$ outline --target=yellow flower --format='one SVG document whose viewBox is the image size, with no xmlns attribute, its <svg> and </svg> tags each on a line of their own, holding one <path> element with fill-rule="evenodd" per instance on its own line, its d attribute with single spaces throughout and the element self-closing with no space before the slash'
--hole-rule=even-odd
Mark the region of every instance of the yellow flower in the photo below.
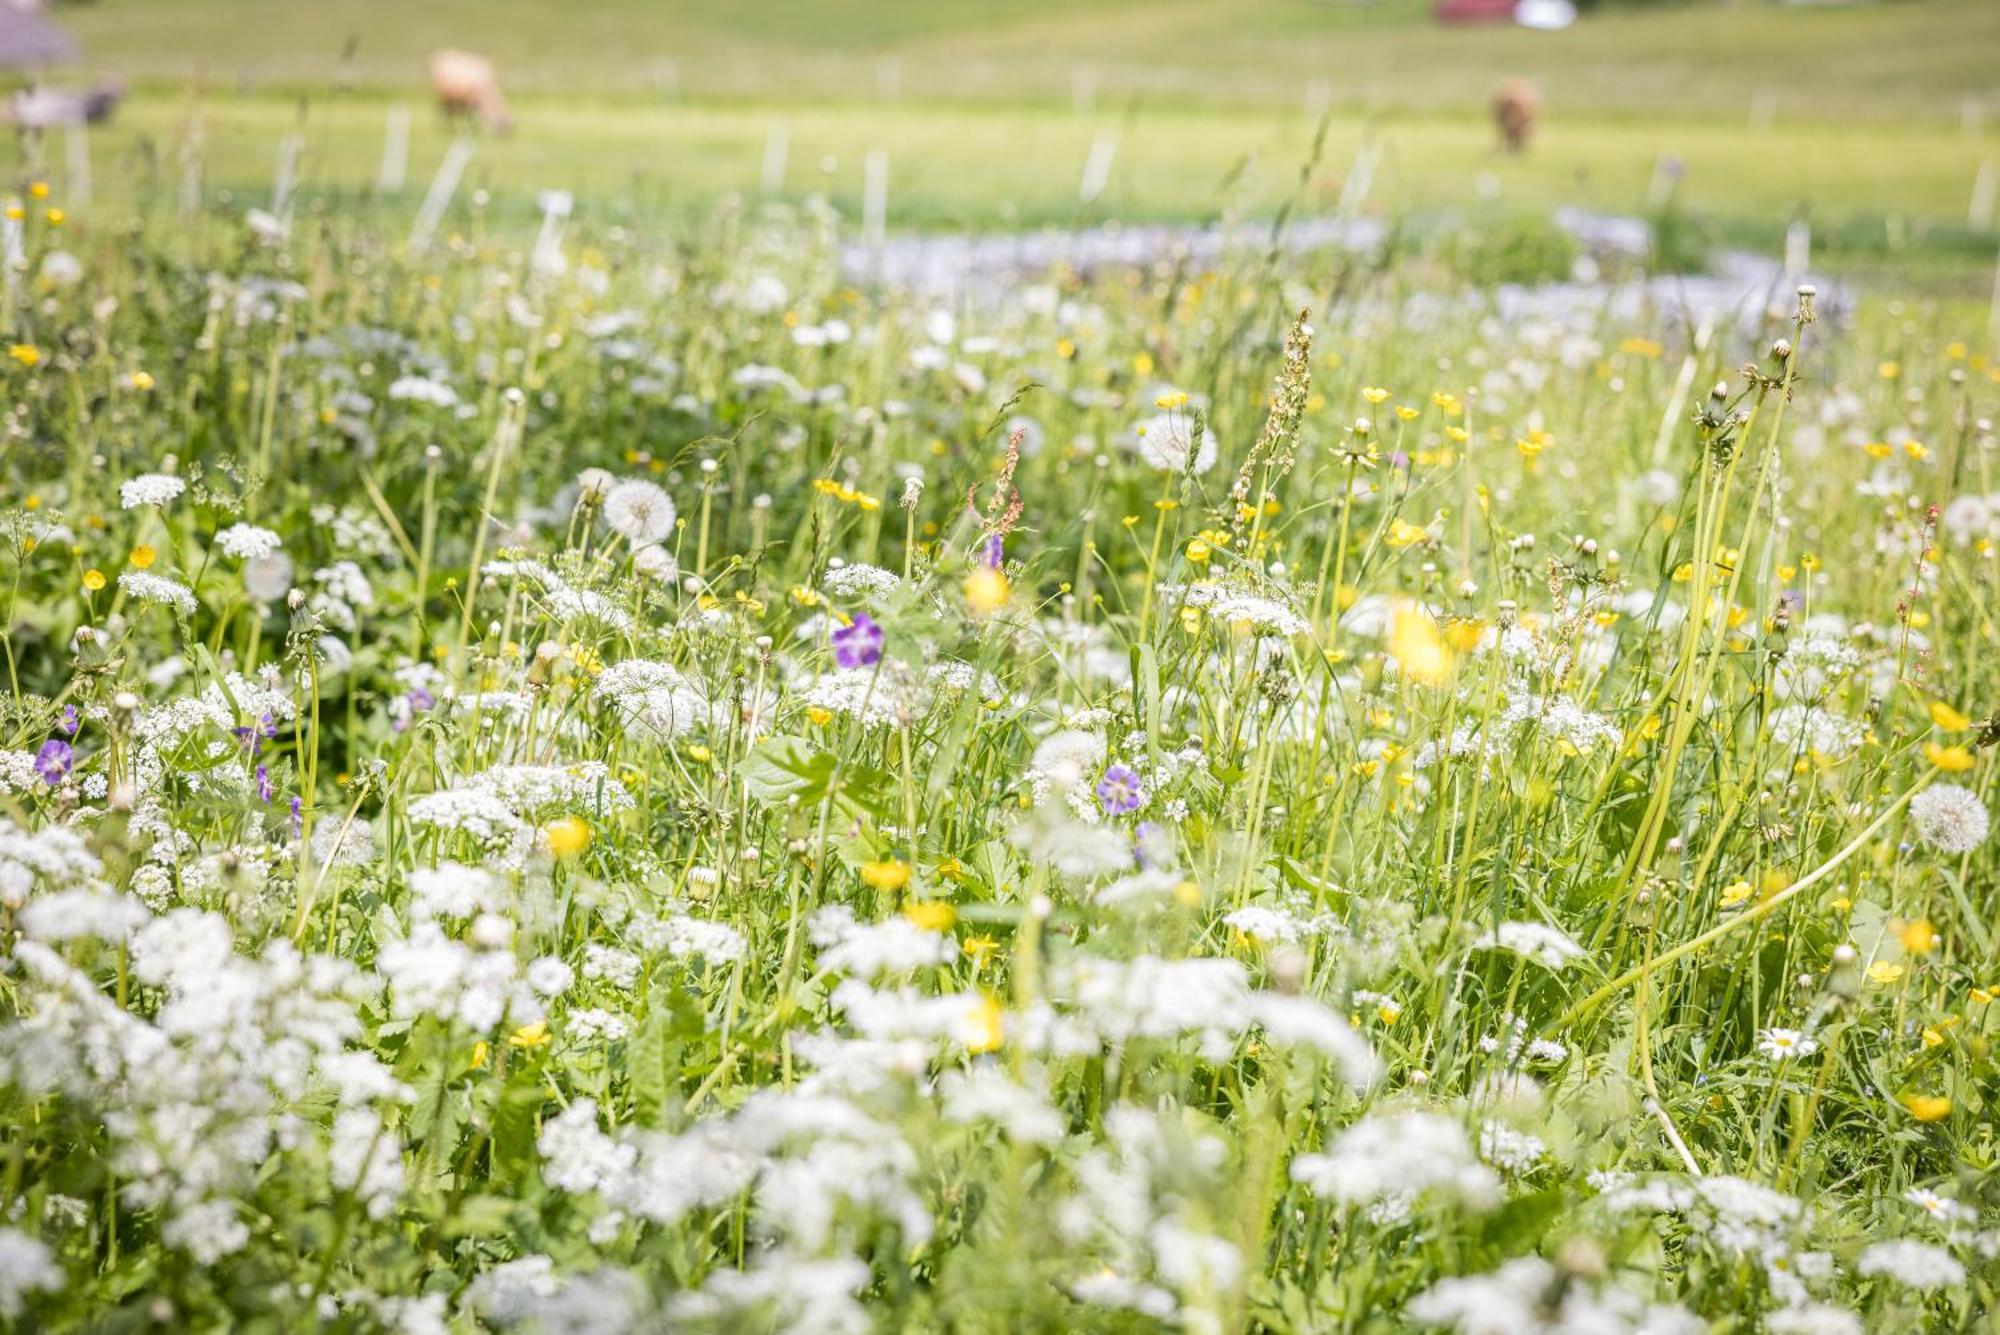
<svg viewBox="0 0 2000 1335">
<path fill-rule="evenodd" d="M 984 617 L 992 615 L 1006 604 L 1011 593 L 1008 579 L 1000 570 L 980 564 L 965 579 L 963 589 L 969 608 L 977 616 Z"/>
<path fill-rule="evenodd" d="M 809 706 L 805 712 L 809 722 L 815 726 L 825 726 L 833 717 L 832 710 L 819 706 Z"/>
<path fill-rule="evenodd" d="M 47 182 L 38 180 L 31 183 L 28 188 L 31 198 L 39 201 L 47 199 L 50 194 L 50 188 Z"/>
<path fill-rule="evenodd" d="M 1531 431 L 1524 437 L 1517 440 L 1516 447 L 1524 459 L 1532 461 L 1555 443 L 1551 432 L 1538 428 Z"/>
<path fill-rule="evenodd" d="M 471 1056 L 470 1069 L 477 1071 L 485 1069 L 489 1059 L 489 1047 L 486 1041 L 480 1040 L 474 1044 Z"/>
<path fill-rule="evenodd" d="M 141 391 L 148 391 L 155 387 L 156 382 L 154 377 L 146 371 L 139 370 L 132 373 L 130 380 L 131 386 L 135 389 Z"/>
<path fill-rule="evenodd" d="M 1935 1028 L 1926 1027 L 1921 1034 L 1921 1047 L 1926 1050 L 1939 1046 L 1944 1042 L 1943 1035 Z"/>
<path fill-rule="evenodd" d="M 1198 564 L 1208 561 L 1212 553 L 1209 543 L 1199 538 L 1190 541 L 1186 549 L 1186 556 L 1189 561 Z"/>
<path fill-rule="evenodd" d="M 1894 983 L 1903 977 L 1905 970 L 1902 965 L 1883 960 L 1877 960 L 1870 964 L 1866 972 L 1868 980 L 1879 985 Z"/>
<path fill-rule="evenodd" d="M 1403 550 L 1426 538 L 1429 534 L 1424 526 L 1413 524 L 1400 518 L 1392 520 L 1386 539 L 1390 546 L 1398 550 Z"/>
<path fill-rule="evenodd" d="M 86 590 L 93 592 L 102 590 L 106 585 L 106 578 L 103 573 L 95 568 L 86 569 L 82 577 L 82 583 Z"/>
<path fill-rule="evenodd" d="M 539 1020 L 514 1031 L 507 1039 L 508 1044 L 516 1049 L 529 1050 L 545 1045 L 550 1039 L 550 1031 L 546 1020 Z"/>
<path fill-rule="evenodd" d="M 1405 604 L 1398 607 L 1393 616 L 1388 648 L 1402 666 L 1403 672 L 1415 680 L 1430 685 L 1440 684 L 1450 675 L 1451 654 L 1431 617 L 1413 605 Z"/>
<path fill-rule="evenodd" d="M 155 562 L 157 554 L 155 549 L 149 545 L 139 545 L 132 550 L 129 557 L 130 564 L 141 570 L 149 569 Z"/>
<path fill-rule="evenodd" d="M 591 842 L 592 832 L 588 823 L 578 817 L 566 817 L 551 822 L 543 828 L 543 836 L 552 855 L 560 859 L 566 859 L 582 853 Z"/>
<path fill-rule="evenodd" d="M 1385 401 L 1390 395 L 1391 391 L 1385 388 L 1372 386 L 1362 389 L 1362 397 L 1371 405 L 1378 405 Z"/>
<path fill-rule="evenodd" d="M 946 901 L 914 901 L 905 905 L 902 911 L 904 917 L 917 927 L 927 931 L 942 932 L 949 930 L 955 922 L 956 916 L 953 906 Z"/>
<path fill-rule="evenodd" d="M 1976 763 L 1976 758 L 1968 747 L 1961 745 L 1942 746 L 1935 742 L 1926 742 L 1924 749 L 1925 755 L 1935 767 L 1946 772 L 1957 773 L 1972 769 Z"/>
<path fill-rule="evenodd" d="M 1002 1010 L 998 1002 L 990 996 L 982 995 L 979 1001 L 973 1004 L 967 1016 L 966 1045 L 968 1052 L 976 1054 L 997 1050 L 1003 1044 Z"/>
<path fill-rule="evenodd" d="M 1720 901 L 1723 907 L 1733 907 L 1742 903 L 1751 896 L 1752 888 L 1748 881 L 1739 879 L 1724 889 Z"/>
<path fill-rule="evenodd" d="M 1920 918 L 1909 922 L 1900 924 L 1897 928 L 1899 938 L 1905 951 L 1913 955 L 1923 955 L 1931 952 L 1938 943 L 1937 933 L 1928 919 Z"/>
<path fill-rule="evenodd" d="M 894 858 L 860 864 L 859 873 L 864 883 L 877 890 L 893 892 L 900 890 L 908 883 L 911 871 L 907 864 Z"/>
<path fill-rule="evenodd" d="M 61 208 L 50 208 L 45 212 L 45 217 L 48 223 L 53 226 L 60 226 L 65 220 L 66 215 Z"/>
<path fill-rule="evenodd" d="M 1949 1096 L 1920 1094 L 1912 1092 L 1900 1096 L 1899 1100 L 1908 1112 L 1919 1122 L 1930 1123 L 1941 1120 L 1950 1113 L 1952 1104 Z"/>
<path fill-rule="evenodd" d="M 1971 727 L 1971 719 L 1947 703 L 1941 700 L 1932 700 L 1927 707 L 1929 716 L 1936 727 L 1948 732 L 1957 732 L 1966 730 Z"/>
<path fill-rule="evenodd" d="M 19 343 L 8 346 L 8 356 L 25 367 L 34 367 L 41 361 L 42 355 L 37 347 L 32 344 Z"/>
</svg>

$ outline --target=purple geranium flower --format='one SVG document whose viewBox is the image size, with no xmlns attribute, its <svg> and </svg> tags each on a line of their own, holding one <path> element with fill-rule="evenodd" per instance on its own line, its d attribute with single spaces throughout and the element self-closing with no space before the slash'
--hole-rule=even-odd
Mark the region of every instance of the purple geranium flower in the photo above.
<svg viewBox="0 0 2000 1335">
<path fill-rule="evenodd" d="M 65 707 L 59 726 L 61 731 L 68 737 L 74 738 L 80 729 L 81 719 L 76 706 L 70 705 Z"/>
<path fill-rule="evenodd" d="M 870 666 L 879 661 L 885 637 L 884 631 L 866 612 L 856 614 L 851 624 L 834 632 L 832 639 L 836 660 L 840 667 L 849 669 Z"/>
<path fill-rule="evenodd" d="M 35 760 L 35 769 L 48 786 L 57 787 L 69 776 L 74 760 L 73 749 L 69 743 L 58 738 L 50 738 L 40 747 Z"/>
<path fill-rule="evenodd" d="M 1141 803 L 1143 792 L 1140 775 L 1129 766 L 1120 763 L 1111 765 L 1105 772 L 1096 788 L 1096 793 L 1106 812 L 1113 815 L 1125 814 L 1137 810 Z"/>
</svg>

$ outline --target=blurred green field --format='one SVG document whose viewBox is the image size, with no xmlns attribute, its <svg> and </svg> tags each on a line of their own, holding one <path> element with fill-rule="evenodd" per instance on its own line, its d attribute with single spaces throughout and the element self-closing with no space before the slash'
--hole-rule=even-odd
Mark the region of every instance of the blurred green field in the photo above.
<svg viewBox="0 0 2000 1335">
<path fill-rule="evenodd" d="M 1508 27 L 1442 28 L 1429 21 L 1427 0 L 1175 0 L 1142 5 L 1130 0 L 854 0 L 770 0 L 725 6 L 698 0 L 430 0 L 418 5 L 381 0 L 100 0 L 60 11 L 97 63 L 134 77 L 182 79 L 203 72 L 217 86 L 325 87 L 338 80 L 372 88 L 421 87 L 425 54 L 448 43 L 491 53 L 516 89 L 771 99 L 906 97 L 1070 102 L 1080 93 L 1108 103 L 1139 95 L 1176 105 L 1241 103 L 1298 107 L 1310 95 L 1347 108 L 1474 109 L 1504 74 L 1533 76 L 1560 112 L 1626 113 L 1742 123 L 1754 101 L 1779 117 L 1929 121 L 1956 126 L 1967 98 L 2000 100 L 2000 7 L 1987 0 L 1927 0 L 1859 6 L 1650 6 L 1596 11 L 1569 31 L 1547 35 Z"/>
<path fill-rule="evenodd" d="M 414 7 L 381 0 L 103 0 L 59 11 L 100 69 L 121 71 L 135 87 L 114 124 L 92 136 L 97 207 L 175 208 L 197 125 L 202 187 L 246 206 L 268 196 L 282 138 L 300 135 L 299 182 L 316 196 L 413 210 L 452 133 L 429 108 L 425 55 L 448 42 L 488 51 L 499 61 L 520 121 L 512 138 L 482 139 L 465 184 L 521 210 L 545 187 L 575 190 L 602 216 L 666 224 L 705 215 L 721 197 L 763 193 L 767 144 L 776 133 L 788 143 L 778 196 L 822 195 L 858 215 L 865 155 L 889 155 L 889 225 L 901 229 L 986 228 L 1270 215 L 1288 200 L 1321 210 L 1339 200 L 1365 144 L 1377 159 L 1364 209 L 1448 229 L 1458 212 L 1546 214 L 1562 204 L 1627 215 L 1658 208 L 1664 163 L 1683 172 L 1673 200 L 1708 241 L 1772 251 L 1794 218 L 1813 223 L 1820 260 L 1909 271 L 1965 293 L 1985 286 L 2000 233 L 1967 220 L 1981 166 L 2000 159 L 2000 4 L 1945 0 L 1847 7 L 1647 7 L 1595 11 L 1566 33 L 1435 26 L 1418 0 L 1364 4 L 1285 0 L 1137 6 L 1122 0 L 811 4 L 790 0 L 734 7 L 621 0 L 561 7 L 542 0 L 442 0 Z M 1499 79 L 1521 72 L 1538 80 L 1550 105 L 1530 153 L 1500 154 L 1484 106 Z M 387 117 L 399 103 L 414 114 L 407 182 L 383 198 L 375 190 Z M 1078 195 L 1085 162 L 1098 144 L 1116 145 L 1103 191 L 1087 204 Z M 65 147 L 23 144 L 27 169 L 66 183 Z"/>
<path fill-rule="evenodd" d="M 859 212 L 863 156 L 874 148 L 889 154 L 891 223 L 910 228 L 1021 226 L 1119 219 L 1209 219 L 1229 210 L 1262 217 L 1298 193 L 1317 127 L 1297 114 L 1158 108 L 1124 116 L 1083 116 L 1045 107 L 722 104 L 661 106 L 535 99 L 520 105 L 520 127 L 510 138 L 481 140 L 466 185 L 525 200 L 544 187 L 568 188 L 623 216 L 702 213 L 721 195 L 759 193 L 771 127 L 780 125 L 788 142 L 782 194 L 823 193 L 850 214 Z M 1498 153 L 1489 125 L 1475 116 L 1335 115 L 1303 194 L 1308 208 L 1336 203 L 1365 141 L 1380 149 L 1366 208 L 1388 214 L 1496 206 L 1541 210 L 1561 202 L 1619 214 L 1643 211 L 1663 155 L 1679 161 L 1681 204 L 1724 225 L 1741 243 L 1774 245 L 1790 219 L 1804 216 L 1866 252 L 1933 243 L 1990 255 L 1985 239 L 1964 229 L 1965 205 L 1988 147 L 1937 128 L 1775 126 L 1755 134 L 1721 123 L 1555 118 L 1529 154 Z M 207 188 L 252 197 L 268 190 L 282 137 L 297 130 L 303 141 L 301 184 L 348 198 L 367 193 L 376 179 L 389 103 L 369 95 L 297 100 L 233 95 L 203 99 L 139 97 L 95 143 L 97 196 L 171 202 L 180 190 L 182 148 L 199 117 Z M 451 130 L 416 102 L 407 182 L 395 204 L 413 206 L 446 149 Z M 1088 206 L 1078 199 L 1082 168 L 1099 134 L 1116 136 L 1115 155 L 1104 192 Z M 63 152 L 48 145 L 54 179 L 63 181 Z"/>
</svg>

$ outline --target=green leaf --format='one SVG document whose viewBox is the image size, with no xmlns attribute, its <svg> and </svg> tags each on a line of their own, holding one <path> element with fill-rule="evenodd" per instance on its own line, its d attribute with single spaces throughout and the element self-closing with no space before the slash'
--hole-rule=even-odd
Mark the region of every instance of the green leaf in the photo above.
<svg viewBox="0 0 2000 1335">
<path fill-rule="evenodd" d="M 740 777 L 752 796 L 768 804 L 782 803 L 788 798 L 797 797 L 801 803 L 815 802 L 823 798 L 837 766 L 836 758 L 830 753 L 820 750 L 801 738 L 781 735 L 769 738 L 752 749 L 739 768 Z"/>
</svg>

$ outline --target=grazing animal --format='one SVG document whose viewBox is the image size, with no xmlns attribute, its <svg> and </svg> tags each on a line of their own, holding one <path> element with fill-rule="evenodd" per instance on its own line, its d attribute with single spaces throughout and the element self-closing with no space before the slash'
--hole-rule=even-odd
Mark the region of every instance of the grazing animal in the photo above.
<svg viewBox="0 0 2000 1335">
<path fill-rule="evenodd" d="M 43 130 L 78 124 L 100 125 L 109 118 L 124 95 L 124 84 L 116 79 L 107 79 L 84 91 L 33 87 L 15 93 L 8 105 L 8 118 L 22 130 Z"/>
<path fill-rule="evenodd" d="M 475 117 L 497 132 L 505 133 L 512 128 L 513 119 L 501 91 L 496 71 L 490 59 L 474 53 L 456 49 L 444 49 L 434 54 L 431 60 L 431 74 L 434 92 L 441 110 L 454 121 Z"/>
<path fill-rule="evenodd" d="M 1524 149 L 1542 109 L 1542 98 L 1534 84 L 1524 79 L 1509 79 L 1495 93 L 1492 105 L 1493 115 L 1504 146 L 1510 152 L 1519 152 Z"/>
</svg>

